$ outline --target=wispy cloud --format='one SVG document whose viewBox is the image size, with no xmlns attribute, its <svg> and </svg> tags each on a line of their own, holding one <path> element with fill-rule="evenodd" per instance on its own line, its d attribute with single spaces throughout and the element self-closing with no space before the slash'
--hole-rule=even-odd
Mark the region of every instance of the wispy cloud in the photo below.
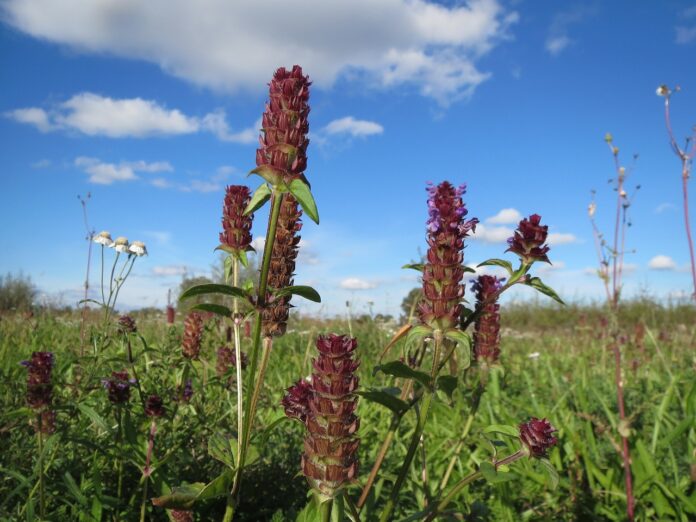
<svg viewBox="0 0 696 522">
<path fill-rule="evenodd" d="M 257 138 L 260 121 L 253 126 L 235 133 L 230 129 L 224 110 L 217 110 L 201 117 L 189 116 L 177 109 L 169 109 L 155 101 L 137 98 L 116 99 L 87 92 L 76 95 L 66 101 L 45 109 L 34 107 L 15 109 L 4 114 L 18 122 L 33 125 L 41 132 L 64 131 L 76 132 L 90 136 L 103 136 L 111 138 L 143 138 L 155 136 L 170 136 L 209 132 L 224 141 L 246 144 L 254 142 Z"/>
<path fill-rule="evenodd" d="M 665 212 L 668 211 L 672 211 L 677 210 L 677 206 L 671 203 L 666 202 L 660 204 L 656 207 L 654 211 L 656 214 L 660 214 Z"/>
<path fill-rule="evenodd" d="M 676 33 L 675 38 L 676 43 L 681 44 L 688 44 L 696 40 L 696 6 L 692 6 L 682 11 L 680 19 L 681 18 L 682 22 L 674 28 Z"/>
<path fill-rule="evenodd" d="M 324 127 L 323 132 L 329 135 L 346 134 L 355 137 L 364 137 L 372 135 L 381 134 L 384 132 L 383 126 L 378 123 L 372 121 L 355 119 L 353 116 L 348 116 L 334 120 Z"/>
<path fill-rule="evenodd" d="M 42 169 L 50 167 L 52 163 L 50 160 L 46 159 L 42 159 L 32 163 L 31 167 L 35 169 Z"/>
<path fill-rule="evenodd" d="M 495 225 L 517 224 L 522 218 L 521 213 L 517 210 L 513 208 L 504 208 L 499 211 L 496 215 L 488 218 L 485 221 L 490 224 Z"/>
<path fill-rule="evenodd" d="M 109 185 L 116 181 L 123 181 L 134 180 L 138 178 L 135 172 L 147 172 L 152 173 L 173 171 L 173 167 L 167 162 L 159 162 L 149 163 L 144 161 L 112 163 L 104 162 L 96 158 L 81 156 L 74 159 L 74 165 L 81 169 L 89 175 L 89 181 L 93 183 L 100 184 Z"/>
<path fill-rule="evenodd" d="M 328 88 L 341 77 L 349 76 L 372 87 L 387 88 L 413 86 L 424 96 L 434 99 L 444 106 L 469 94 L 490 75 L 477 69 L 479 59 L 509 37 L 511 27 L 518 19 L 517 13 L 508 10 L 497 0 L 471 0 L 464 4 L 446 5 L 427 0 L 336 0 L 329 2 L 313 0 L 296 0 L 289 11 L 281 0 L 265 2 L 207 2 L 204 9 L 197 3 L 184 0 L 159 0 L 119 3 L 117 17 L 111 2 L 87 2 L 66 10 L 64 0 L 8 0 L 3 3 L 4 19 L 12 26 L 35 37 L 91 53 L 108 54 L 152 62 L 170 74 L 213 89 L 228 91 L 261 89 L 268 80 L 268 74 L 280 63 L 300 63 L 310 71 L 317 87 Z M 244 59 L 238 59 L 230 49 L 243 53 Z M 263 21 L 264 30 L 259 31 L 259 20 Z M 129 28 L 125 39 L 123 27 Z"/>
<path fill-rule="evenodd" d="M 569 233 L 549 233 L 547 240 L 548 244 L 552 246 L 575 243 L 578 241 L 576 235 Z"/>
<path fill-rule="evenodd" d="M 550 25 L 545 43 L 546 50 L 553 56 L 558 56 L 569 46 L 576 42 L 569 35 L 571 27 L 576 25 L 595 15 L 597 11 L 595 7 L 581 6 L 570 10 L 558 13 L 554 16 Z"/>
<path fill-rule="evenodd" d="M 152 275 L 156 277 L 168 277 L 181 276 L 185 275 L 191 271 L 187 266 L 183 265 L 165 265 L 163 266 L 154 266 L 152 269 Z"/>
<path fill-rule="evenodd" d="M 649 260 L 648 267 L 653 270 L 670 271 L 676 270 L 677 268 L 676 262 L 670 257 L 665 255 L 658 255 Z"/>
<path fill-rule="evenodd" d="M 378 284 L 366 280 L 354 277 L 348 277 L 350 278 L 343 279 L 340 283 L 340 288 L 350 290 L 366 290 L 376 288 Z"/>
<path fill-rule="evenodd" d="M 514 234 L 514 230 L 510 228 L 502 226 L 488 226 L 481 223 L 477 224 L 475 233 L 472 235 L 472 239 L 482 241 L 486 243 L 504 243 Z"/>
</svg>

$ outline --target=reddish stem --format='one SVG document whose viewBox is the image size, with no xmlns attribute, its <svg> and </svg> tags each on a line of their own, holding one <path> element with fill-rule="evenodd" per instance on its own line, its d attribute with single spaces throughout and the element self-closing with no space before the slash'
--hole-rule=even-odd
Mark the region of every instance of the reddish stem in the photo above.
<svg viewBox="0 0 696 522">
<path fill-rule="evenodd" d="M 694 290 L 692 294 L 692 299 L 696 300 L 696 259 L 694 253 L 694 248 L 690 225 L 688 197 L 688 179 L 689 175 L 687 163 L 687 160 L 683 159 L 682 183 L 683 199 L 683 206 L 686 232 L 690 255 L 691 269 Z"/>
<path fill-rule="evenodd" d="M 632 482 L 630 454 L 627 436 L 621 435 L 622 443 L 622 453 L 624 468 L 627 505 L 627 515 L 630 522 L 634 521 L 634 502 Z M 617 394 L 617 399 L 619 410 L 620 421 L 622 426 L 627 426 L 626 420 L 623 390 L 623 382 L 621 372 L 621 356 L 619 343 L 615 340 L 612 346 L 615 358 L 615 374 Z"/>
</svg>

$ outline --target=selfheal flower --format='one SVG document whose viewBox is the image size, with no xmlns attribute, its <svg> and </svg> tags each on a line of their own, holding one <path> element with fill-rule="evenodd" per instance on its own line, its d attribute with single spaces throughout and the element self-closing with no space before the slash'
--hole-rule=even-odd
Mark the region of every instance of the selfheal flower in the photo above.
<svg viewBox="0 0 696 522">
<path fill-rule="evenodd" d="M 192 359 L 197 359 L 199 355 L 201 346 L 201 341 L 203 330 L 203 320 L 201 315 L 196 312 L 190 312 L 187 317 L 184 324 L 184 332 L 182 346 L 183 355 L 187 358 Z"/>
<path fill-rule="evenodd" d="M 500 355 L 500 319 L 499 306 L 497 302 L 497 295 L 502 287 L 502 280 L 490 275 L 480 275 L 472 285 L 472 290 L 476 293 L 477 303 L 476 309 L 480 311 L 475 323 L 475 328 L 473 338 L 473 350 L 475 359 L 479 364 L 484 363 L 488 366 L 495 364 L 498 360 Z"/>
<path fill-rule="evenodd" d="M 108 231 L 103 231 L 94 237 L 93 241 L 103 246 L 109 246 L 111 245 L 113 241 L 111 235 Z"/>
<path fill-rule="evenodd" d="M 147 416 L 152 417 L 160 417 L 164 415 L 165 411 L 162 398 L 157 395 L 153 394 L 148 397 L 145 403 L 145 412 Z"/>
<path fill-rule="evenodd" d="M 35 431 L 47 435 L 54 433 L 56 429 L 55 423 L 56 415 L 55 411 L 49 410 L 42 410 L 39 414 L 40 420 L 39 418 L 32 420 L 32 426 L 34 427 Z"/>
<path fill-rule="evenodd" d="M 117 252 L 122 253 L 127 253 L 129 246 L 128 239 L 125 237 L 118 237 L 114 242 L 109 245 L 110 248 L 114 248 Z"/>
<path fill-rule="evenodd" d="M 534 457 L 544 457 L 548 449 L 557 443 L 557 439 L 552 434 L 557 431 L 545 418 L 540 420 L 534 417 L 529 421 L 519 425 L 519 436 L 520 440 L 527 449 L 530 455 Z"/>
<path fill-rule="evenodd" d="M 357 451 L 360 441 L 356 436 L 360 421 L 355 414 L 357 399 L 353 393 L 359 384 L 355 371 L 360 363 L 352 358 L 357 345 L 356 340 L 347 336 L 331 335 L 317 338 L 319 357 L 313 360 L 313 372 L 311 381 L 299 381 L 289 389 L 283 403 L 287 416 L 304 421 L 308 433 L 305 439 L 302 461 L 302 470 L 311 487 L 323 495 L 333 497 L 346 484 L 352 481 L 358 474 L 358 460 Z"/>
<path fill-rule="evenodd" d="M 176 522 L 193 522 L 194 518 L 193 517 L 193 512 L 188 510 L 171 510 L 170 513 L 172 519 Z"/>
<path fill-rule="evenodd" d="M 221 377 L 234 368 L 236 368 L 236 355 L 234 350 L 228 347 L 222 346 L 217 351 L 217 356 L 216 371 L 218 376 Z M 241 352 L 241 368 L 245 369 L 249 363 L 247 353 Z"/>
<path fill-rule="evenodd" d="M 542 261 L 550 263 L 547 254 L 549 250 L 549 246 L 544 244 L 546 242 L 548 233 L 548 226 L 540 224 L 541 220 L 541 215 L 534 214 L 520 221 L 514 236 L 507 240 L 509 247 L 506 251 L 513 252 L 519 256 L 524 263 L 530 264 L 536 261 Z"/>
<path fill-rule="evenodd" d="M 241 252 L 249 249 L 251 241 L 251 230 L 253 218 L 253 213 L 245 216 L 243 213 L 251 198 L 249 187 L 238 185 L 227 186 L 224 202 L 222 220 L 222 224 L 223 232 L 220 233 L 219 238 L 221 245 L 225 246 L 235 251 Z"/>
<path fill-rule="evenodd" d="M 262 134 L 259 141 L 261 145 L 256 154 L 256 162 L 258 167 L 269 173 L 272 184 L 282 181 L 289 185 L 291 180 L 301 177 L 306 167 L 307 161 L 306 151 L 309 143 L 307 136 L 309 128 L 308 120 L 309 108 L 308 102 L 310 82 L 308 76 L 303 75 L 302 67 L 295 65 L 290 72 L 283 67 L 277 69 L 269 85 L 269 100 L 262 118 Z"/>
<path fill-rule="evenodd" d="M 33 352 L 30 360 L 24 361 L 20 363 L 28 369 L 26 400 L 31 408 L 38 409 L 50 406 L 52 399 L 52 390 L 53 386 L 51 382 L 52 369 L 54 365 L 54 354 L 50 352 Z"/>
<path fill-rule="evenodd" d="M 311 382 L 305 379 L 300 379 L 291 387 L 287 389 L 287 392 L 281 402 L 287 417 L 297 419 L 304 423 L 309 413 L 309 400 L 313 393 Z"/>
<path fill-rule="evenodd" d="M 428 219 L 426 223 L 428 249 L 423 274 L 423 298 L 419 304 L 419 315 L 422 323 L 443 330 L 456 326 L 462 311 L 461 301 L 464 294 L 464 287 L 462 283 L 464 272 L 462 265 L 463 261 L 464 238 L 475 229 L 478 219 L 466 220 L 467 210 L 462 200 L 462 196 L 467 188 L 463 185 L 456 188 L 446 181 L 436 186 L 430 185 L 426 189 L 429 195 L 428 202 Z"/>
<path fill-rule="evenodd" d="M 193 396 L 194 392 L 192 384 L 192 382 L 190 379 L 186 381 L 181 397 L 184 402 L 190 402 Z"/>
<path fill-rule="evenodd" d="M 128 402 L 130 395 L 130 387 L 137 382 L 133 379 L 129 379 L 128 372 L 124 370 L 119 372 L 112 372 L 111 378 L 102 380 L 103 387 L 108 391 L 108 397 L 111 402 L 118 405 Z"/>
<path fill-rule="evenodd" d="M 135 320 L 131 316 L 127 315 L 122 315 L 124 316 L 119 317 L 118 323 L 119 329 L 123 334 L 136 333 L 137 331 L 137 326 Z"/>
<path fill-rule="evenodd" d="M 128 248 L 129 253 L 133 254 L 139 257 L 142 256 L 147 255 L 147 251 L 146 246 L 143 242 L 139 241 L 134 241 Z"/>
</svg>

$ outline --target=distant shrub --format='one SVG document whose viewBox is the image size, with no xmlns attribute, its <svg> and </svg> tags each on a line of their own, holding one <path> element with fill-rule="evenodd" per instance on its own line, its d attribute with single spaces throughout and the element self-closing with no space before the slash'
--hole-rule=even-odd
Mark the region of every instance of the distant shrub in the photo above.
<svg viewBox="0 0 696 522">
<path fill-rule="evenodd" d="M 25 311 L 31 309 L 37 292 L 29 277 L 22 274 L 16 275 L 9 273 L 5 275 L 0 275 L 0 312 L 17 311 Z"/>
</svg>

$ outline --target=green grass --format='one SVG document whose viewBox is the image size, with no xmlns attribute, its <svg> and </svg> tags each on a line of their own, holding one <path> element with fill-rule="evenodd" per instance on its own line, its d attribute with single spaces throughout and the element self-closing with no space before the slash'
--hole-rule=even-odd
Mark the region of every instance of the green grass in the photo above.
<svg viewBox="0 0 696 522">
<path fill-rule="evenodd" d="M 601 307 L 566 307 L 512 306 L 503 310 L 502 372 L 489 382 L 468 438 L 459 445 L 476 371 L 459 372 L 459 384 L 451 400 L 440 392 L 430 413 L 423 444 L 400 497 L 396 521 L 418 512 L 438 494 L 437 485 L 459 447 L 449 486 L 491 458 L 493 447 L 481 431 L 491 424 L 516 425 L 532 416 L 547 417 L 559 430 L 559 443 L 548 456 L 559 475 L 558 488 L 552 489 L 539 462 L 526 459 L 511 466 L 511 480 L 498 483 L 479 481 L 466 488 L 450 508 L 470 520 L 625 520 L 625 498 L 615 389 L 613 359 L 603 335 Z M 41 314 L 29 319 L 23 316 L 2 316 L 0 325 L 0 520 L 38 520 L 37 444 L 30 422 L 33 414 L 25 405 L 26 369 L 18 364 L 37 349 L 56 352 L 54 403 L 57 414 L 57 431 L 47 439 L 44 448 L 49 520 L 137 520 L 149 424 L 135 389 L 124 417 L 123 444 L 118 445 L 116 413 L 100 383 L 113 370 L 126 369 L 124 339 L 114 332 L 108 345 L 97 352 L 94 343 L 87 342 L 84 357 L 80 357 L 80 320 L 78 314 Z M 693 307 L 662 307 L 645 300 L 626 304 L 619 317 L 627 342 L 622 346 L 627 413 L 631 419 L 631 445 L 637 520 L 693 520 L 696 515 L 696 394 L 695 363 L 696 313 Z M 146 394 L 159 393 L 165 400 L 167 415 L 159 421 L 154 450 L 154 471 L 149 491 L 156 497 L 183 483 L 208 482 L 223 471 L 223 465 L 208 454 L 208 440 L 215 435 L 235 436 L 236 392 L 215 374 L 215 349 L 225 343 L 225 327 L 212 320 L 207 323 L 201 360 L 190 369 L 195 395 L 189 404 L 174 401 L 185 364 L 180 352 L 181 323 L 168 328 L 162 316 L 137 316 L 139 335 L 131 339 L 141 386 Z M 318 333 L 348 333 L 345 321 L 294 320 L 287 335 L 275 343 L 260 403 L 255 432 L 260 457 L 245 476 L 241 505 L 235 520 L 293 520 L 306 502 L 307 487 L 298 470 L 304 428 L 297 422 L 275 420 L 285 417 L 279 404 L 286 387 L 310 373 L 313 340 Z M 396 326 L 363 319 L 351 325 L 359 343 L 361 387 L 399 385 L 372 368 Z M 358 413 L 361 418 L 360 478 L 347 492 L 356 499 L 392 417 L 389 409 L 361 399 Z M 375 520 L 388 495 L 416 422 L 412 411 L 403 420 L 372 495 L 362 513 L 364 520 Z M 224 498 L 196 505 L 196 520 L 221 520 Z M 120 501 L 117 497 L 117 461 L 124 460 L 124 485 Z M 502 438 L 497 450 L 504 456 L 519 446 L 515 440 Z M 168 520 L 164 509 L 150 508 L 151 520 Z M 389 357 L 402 356 L 402 341 Z"/>
</svg>

